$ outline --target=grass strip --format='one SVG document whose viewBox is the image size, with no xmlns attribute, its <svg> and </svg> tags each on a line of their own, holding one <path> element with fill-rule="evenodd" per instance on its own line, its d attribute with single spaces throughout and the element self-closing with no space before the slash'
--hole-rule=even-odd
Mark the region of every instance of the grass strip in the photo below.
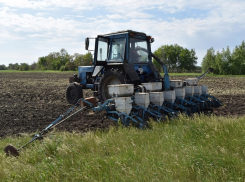
<svg viewBox="0 0 245 182">
<path fill-rule="evenodd" d="M 245 177 L 245 117 L 238 118 L 197 115 L 192 117 L 180 116 L 178 119 L 163 123 L 150 122 L 151 129 L 142 130 L 132 127 L 127 128 L 119 126 L 110 128 L 108 131 L 100 131 L 84 133 L 52 132 L 43 140 L 37 141 L 29 146 L 21 152 L 18 158 L 10 157 L 6 157 L 2 150 L 0 154 L 0 179 L 3 181 L 234 181 L 243 181 Z M 16 146 L 20 146 L 31 139 L 27 136 L 17 137 L 10 137 L 2 139 L 0 145 L 2 149 L 10 143 Z"/>
</svg>

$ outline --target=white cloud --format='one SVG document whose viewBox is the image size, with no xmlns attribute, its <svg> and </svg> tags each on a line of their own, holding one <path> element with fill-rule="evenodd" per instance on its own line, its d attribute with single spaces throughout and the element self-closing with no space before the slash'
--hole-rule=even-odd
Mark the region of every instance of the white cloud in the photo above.
<svg viewBox="0 0 245 182">
<path fill-rule="evenodd" d="M 121 19 L 125 19 L 126 17 L 123 16 L 118 14 L 112 14 L 110 15 L 106 15 L 107 18 L 112 19 L 117 19 L 117 20 Z"/>
<path fill-rule="evenodd" d="M 21 1 L 15 0 L 0 0 L 0 4 L 4 4 L 0 11 L 0 45 L 1 47 L 13 40 L 15 44 L 20 40 L 26 43 L 29 49 L 37 53 L 36 57 L 41 56 L 45 53 L 37 51 L 41 49 L 44 51 L 58 51 L 63 47 L 67 49 L 70 54 L 83 51 L 83 42 L 85 37 L 89 37 L 120 30 L 132 29 L 138 31 L 145 32 L 155 37 L 156 42 L 152 44 L 153 51 L 162 45 L 167 44 L 178 44 L 185 47 L 195 49 L 200 62 L 207 49 L 211 47 L 219 49 L 223 47 L 239 44 L 245 39 L 244 35 L 245 27 L 244 21 L 245 17 L 245 2 L 237 0 L 223 2 L 220 0 L 215 2 L 210 0 L 205 1 L 157 0 L 153 2 L 146 0 L 137 0 L 113 1 L 109 0 L 101 1 L 97 0 L 93 1 L 83 0 L 49 0 L 31 1 L 25 0 Z M 173 16 L 177 12 L 185 13 L 187 9 L 205 10 L 206 14 L 202 17 L 195 17 L 179 19 Z M 59 8 L 70 8 L 70 11 L 64 11 L 59 15 L 53 16 L 51 11 L 52 7 L 59 11 Z M 36 11 L 32 14 L 18 12 L 19 8 L 28 8 Z M 86 17 L 81 9 L 91 12 L 91 17 Z M 161 12 L 168 13 L 170 19 L 162 18 Z"/>
<path fill-rule="evenodd" d="M 76 26 L 76 22 L 73 20 L 60 19 L 56 19 L 52 17 L 45 18 L 40 16 L 35 16 L 28 14 L 16 14 L 10 11 L 4 11 L 0 13 L 0 25 L 10 32 L 12 32 L 16 33 L 20 32 L 19 36 L 22 36 L 21 33 L 37 34 L 45 34 L 52 31 L 53 35 L 60 36 L 68 32 L 74 31 Z M 74 34 L 70 34 L 69 36 L 75 36 Z"/>
<path fill-rule="evenodd" d="M 7 0 L 9 1 L 4 0 L 0 0 L 0 3 L 4 4 L 4 5 L 9 7 L 24 8 L 30 8 L 35 9 L 49 6 L 50 4 L 46 1 L 37 1 L 21 0 L 22 1 L 16 0 Z"/>
</svg>

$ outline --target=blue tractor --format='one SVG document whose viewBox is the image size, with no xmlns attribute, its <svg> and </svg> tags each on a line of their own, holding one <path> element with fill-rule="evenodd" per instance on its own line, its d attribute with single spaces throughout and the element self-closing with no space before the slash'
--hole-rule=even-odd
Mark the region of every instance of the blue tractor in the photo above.
<svg viewBox="0 0 245 182">
<path fill-rule="evenodd" d="M 168 72 L 165 64 L 152 53 L 150 44 L 154 42 L 154 38 L 143 33 L 130 30 L 126 30 L 102 35 L 98 35 L 95 39 L 94 58 L 92 66 L 79 66 L 78 69 L 79 75 L 76 74 L 70 78 L 70 84 L 67 88 L 66 93 L 66 98 L 69 104 L 74 104 L 81 98 L 83 98 L 83 89 L 91 89 L 93 92 L 95 97 L 102 103 L 111 98 L 108 92 L 108 85 L 123 84 L 134 84 L 135 89 L 141 89 L 138 85 L 148 82 L 163 82 L 162 90 L 168 90 L 170 89 Z M 165 74 L 163 79 L 160 74 L 152 62 L 152 57 L 156 59 L 163 67 Z M 90 38 L 85 38 L 85 49 L 88 50 L 89 46 Z"/>
</svg>

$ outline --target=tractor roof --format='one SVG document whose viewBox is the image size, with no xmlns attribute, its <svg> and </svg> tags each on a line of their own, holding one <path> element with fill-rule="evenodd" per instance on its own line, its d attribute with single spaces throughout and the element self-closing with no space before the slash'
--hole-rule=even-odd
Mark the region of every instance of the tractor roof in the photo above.
<svg viewBox="0 0 245 182">
<path fill-rule="evenodd" d="M 146 34 L 142 32 L 139 32 L 131 30 L 122 30 L 124 31 L 119 31 L 106 34 L 101 34 L 104 36 L 116 35 L 121 34 L 127 34 L 132 33 L 139 34 L 145 36 L 146 36 Z"/>
</svg>

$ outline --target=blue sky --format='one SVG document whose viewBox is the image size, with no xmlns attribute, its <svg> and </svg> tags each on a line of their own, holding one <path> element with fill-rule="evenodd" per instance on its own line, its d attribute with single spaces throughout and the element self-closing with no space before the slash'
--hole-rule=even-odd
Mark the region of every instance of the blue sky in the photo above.
<svg viewBox="0 0 245 182">
<path fill-rule="evenodd" d="M 51 52 L 58 52 L 61 48 L 65 48 L 69 54 L 80 53 L 85 54 L 84 43 L 85 38 L 116 31 L 131 29 L 137 31 L 143 32 L 154 37 L 155 41 L 152 45 L 153 52 L 162 45 L 176 44 L 189 49 L 195 49 L 198 60 L 198 65 L 200 65 L 207 50 L 212 47 L 217 51 L 229 46 L 232 51 L 236 45 L 240 45 L 245 38 L 245 0 L 228 0 L 224 1 L 218 0 L 188 0 L 154 0 L 154 2 L 147 0 L 126 0 L 122 1 L 102 0 L 39 0 L 35 1 L 29 0 L 0 0 L 0 64 L 19 63 L 26 63 L 30 64 L 37 61 L 39 57 L 47 55 Z"/>
</svg>

